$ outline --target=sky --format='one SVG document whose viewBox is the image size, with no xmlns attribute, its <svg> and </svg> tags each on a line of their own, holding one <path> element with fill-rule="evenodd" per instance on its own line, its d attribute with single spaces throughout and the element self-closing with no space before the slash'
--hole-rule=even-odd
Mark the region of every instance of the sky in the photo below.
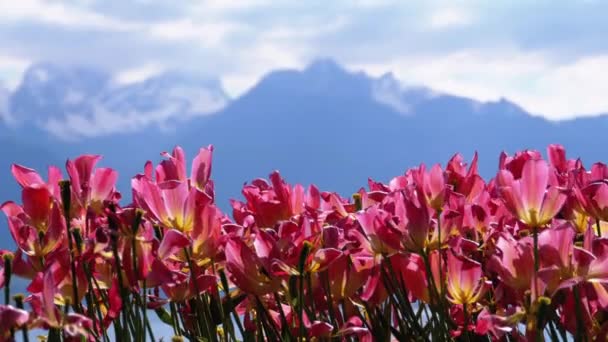
<svg viewBox="0 0 608 342">
<path fill-rule="evenodd" d="M 45 61 L 66 65 L 94 66 L 110 71 L 118 84 L 135 82 L 167 70 L 178 69 L 220 79 L 227 92 L 234 98 L 249 89 L 267 72 L 282 68 L 302 68 L 316 58 L 333 58 L 350 70 L 362 70 L 375 77 L 391 71 L 405 86 L 427 86 L 439 91 L 461 95 L 484 101 L 508 98 L 533 113 L 553 120 L 608 112 L 608 99 L 603 86 L 608 80 L 607 1 L 525 0 L 414 1 L 370 0 L 296 1 L 274 0 L 18 0 L 0 0 L 0 79 L 10 90 L 18 85 L 23 72 L 32 63 Z"/>
</svg>

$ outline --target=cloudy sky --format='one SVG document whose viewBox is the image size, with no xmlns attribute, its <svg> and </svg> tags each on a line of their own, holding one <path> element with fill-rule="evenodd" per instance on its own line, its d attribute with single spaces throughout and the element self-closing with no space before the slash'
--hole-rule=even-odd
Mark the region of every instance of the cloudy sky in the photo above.
<svg viewBox="0 0 608 342">
<path fill-rule="evenodd" d="M 604 91 L 608 78 L 608 22 L 604 19 L 608 10 L 608 2 L 579 0 L 439 1 L 341 0 L 330 1 L 236 0 L 0 0 L 0 78 L 8 88 L 17 86 L 24 68 L 34 62 L 47 61 L 63 64 L 96 66 L 112 71 L 117 82 L 133 82 L 168 69 L 184 69 L 220 78 L 229 94 L 237 96 L 248 89 L 265 73 L 273 69 L 289 67 L 301 68 L 317 57 L 331 57 L 352 70 L 363 70 L 376 77 L 390 70 L 405 85 L 425 85 L 438 90 L 485 100 L 507 97 L 530 111 L 554 119 L 608 112 L 608 96 Z"/>
</svg>

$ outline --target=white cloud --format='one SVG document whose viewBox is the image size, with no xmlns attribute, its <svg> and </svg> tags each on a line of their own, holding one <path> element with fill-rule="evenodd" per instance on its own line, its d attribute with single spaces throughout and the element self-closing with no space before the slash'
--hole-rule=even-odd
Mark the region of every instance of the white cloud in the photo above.
<svg viewBox="0 0 608 342">
<path fill-rule="evenodd" d="M 223 84 L 231 97 L 237 97 L 251 88 L 266 74 L 274 70 L 287 68 L 294 69 L 301 68 L 318 56 L 318 52 L 315 47 L 314 41 L 320 37 L 330 35 L 346 28 L 351 23 L 349 17 L 341 15 L 328 22 L 320 23 L 309 23 L 297 26 L 275 25 L 256 34 L 249 46 L 240 48 L 238 52 L 232 55 L 236 66 L 232 71 L 225 73 L 221 76 Z"/>
<path fill-rule="evenodd" d="M 608 55 L 582 58 L 565 64 L 560 64 L 541 54 L 524 52 L 517 50 L 466 50 L 442 56 L 427 56 L 398 58 L 373 64 L 352 65 L 352 67 L 363 69 L 373 75 L 379 76 L 387 70 L 392 70 L 400 80 L 407 80 L 407 84 L 424 85 L 443 92 L 469 97 L 482 101 L 496 100 L 505 97 L 521 105 L 531 113 L 555 120 L 572 118 L 577 116 L 598 114 L 608 112 L 608 98 L 605 94 L 605 86 L 608 82 Z"/>
<path fill-rule="evenodd" d="M 141 66 L 130 69 L 124 70 L 120 72 L 115 76 L 114 81 L 120 85 L 129 84 L 143 81 L 147 79 L 152 76 L 157 75 L 164 71 L 164 67 L 159 63 L 154 62 L 150 62 Z"/>
<path fill-rule="evenodd" d="M 392 5 L 399 1 L 391 0 L 349 0 L 344 2 L 348 5 L 353 5 L 360 8 L 365 9 L 369 9 L 385 7 L 391 5 Z"/>
<path fill-rule="evenodd" d="M 187 12 L 197 14 L 206 16 L 210 14 L 216 15 L 222 13 L 244 11 L 267 6 L 273 4 L 273 0 L 233 0 L 229 1 L 221 0 L 199 0 L 191 2 Z"/>
<path fill-rule="evenodd" d="M 428 26 L 429 28 L 438 30 L 443 29 L 470 25 L 473 21 L 473 17 L 472 13 L 468 10 L 463 8 L 441 8 L 431 13 L 431 14 L 428 20 Z"/>
<path fill-rule="evenodd" d="M 410 104 L 405 101 L 403 97 L 401 86 L 391 75 L 385 75 L 372 85 L 372 95 L 375 100 L 392 108 L 396 111 L 402 114 L 408 114 L 410 111 Z"/>
<path fill-rule="evenodd" d="M 266 74 L 274 70 L 288 68 L 299 68 L 304 65 L 307 61 L 306 57 L 309 52 L 305 47 L 292 44 L 285 42 L 274 42 L 263 40 L 253 45 L 238 56 L 237 64 L 241 67 L 232 72 L 228 72 L 222 76 L 222 82 L 230 96 L 234 98 L 244 93 L 252 87 Z"/>
<path fill-rule="evenodd" d="M 205 47 L 217 47 L 230 34 L 246 28 L 245 25 L 236 22 L 226 21 L 204 22 L 191 19 L 179 19 L 172 21 L 162 22 L 150 25 L 147 30 L 151 37 L 157 39 L 173 41 L 194 41 Z"/>
<path fill-rule="evenodd" d="M 116 31 L 129 30 L 135 28 L 134 24 L 109 17 L 91 11 L 60 3 L 40 0 L 20 0 L 18 1 L 0 1 L 0 17 L 5 22 L 14 22 L 22 20 L 29 21 L 45 22 L 45 23 L 84 28 L 93 28 Z"/>
<path fill-rule="evenodd" d="M 301 26 L 290 26 L 280 25 L 274 26 L 269 29 L 259 33 L 259 34 L 263 40 L 274 40 L 283 39 L 288 41 L 292 41 L 299 39 L 312 39 L 336 33 L 342 30 L 348 26 L 350 22 L 349 17 L 342 15 L 332 19 L 330 22 L 319 24 L 315 23 Z"/>
</svg>

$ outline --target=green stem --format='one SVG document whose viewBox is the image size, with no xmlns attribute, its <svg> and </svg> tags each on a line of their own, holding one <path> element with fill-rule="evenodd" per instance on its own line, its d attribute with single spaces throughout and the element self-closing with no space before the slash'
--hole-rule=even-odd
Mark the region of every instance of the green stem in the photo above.
<svg viewBox="0 0 608 342">
<path fill-rule="evenodd" d="M 427 281 L 430 285 L 430 289 L 431 303 L 437 307 L 439 314 L 439 318 L 434 315 L 433 316 L 439 324 L 444 335 L 442 338 L 449 339 L 449 330 L 447 326 L 447 316 L 443 301 L 439 293 L 433 276 L 432 269 L 430 264 L 430 260 L 426 251 L 422 253 L 427 275 Z M 437 310 L 431 309 L 434 313 Z"/>
<path fill-rule="evenodd" d="M 468 308 L 466 304 L 466 303 L 463 304 L 464 324 L 464 332 L 465 340 L 468 342 L 470 342 L 469 329 L 468 331 L 469 319 Z"/>
<path fill-rule="evenodd" d="M 241 336 L 245 336 L 244 333 L 244 329 L 241 322 L 240 318 L 236 312 L 230 294 L 229 284 L 224 270 L 219 271 L 220 280 L 226 297 L 226 301 L 229 308 L 233 315 L 234 321 L 236 321 L 239 332 Z"/>
<path fill-rule="evenodd" d="M 538 292 L 538 275 L 539 267 L 538 234 L 538 229 L 535 225 L 535 227 L 533 227 L 533 243 L 534 265 L 534 286 L 535 296 L 537 299 L 540 295 Z"/>
<path fill-rule="evenodd" d="M 193 310 L 197 313 L 199 319 L 195 320 L 199 323 L 200 329 L 202 334 L 213 340 L 217 337 L 215 333 L 212 333 L 212 328 L 210 324 L 211 317 L 207 317 L 206 306 L 202 299 L 200 294 L 200 290 L 198 286 L 197 278 L 197 274 L 192 261 L 190 252 L 188 250 L 185 246 L 184 251 L 188 265 L 190 269 L 190 276 L 193 283 L 196 294 L 195 299 L 191 302 L 193 306 Z"/>
<path fill-rule="evenodd" d="M 63 204 L 64 213 L 64 217 L 66 222 L 66 226 L 71 272 L 73 294 L 72 307 L 75 312 L 82 313 L 79 307 L 77 282 L 76 263 L 75 259 L 73 246 L 74 244 L 72 234 L 70 227 L 71 223 L 70 215 L 71 203 L 71 185 L 69 180 L 63 180 L 59 182 Z"/>
<path fill-rule="evenodd" d="M 4 268 L 4 276 L 5 280 L 4 289 L 4 297 L 5 305 L 9 305 L 10 303 L 10 286 L 12 274 L 13 255 L 9 254 L 7 254 L 3 256 Z"/>
<path fill-rule="evenodd" d="M 177 319 L 178 319 L 178 314 L 175 303 L 174 302 L 170 302 L 170 308 L 172 324 L 172 327 L 174 331 L 174 335 L 177 336 L 181 336 L 181 331 L 180 331 Z"/>
</svg>

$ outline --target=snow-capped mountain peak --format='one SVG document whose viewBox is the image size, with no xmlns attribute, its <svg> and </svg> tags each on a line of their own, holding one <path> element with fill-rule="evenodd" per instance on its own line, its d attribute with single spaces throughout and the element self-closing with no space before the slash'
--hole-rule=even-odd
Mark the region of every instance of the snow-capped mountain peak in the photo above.
<svg viewBox="0 0 608 342">
<path fill-rule="evenodd" d="M 117 85 L 112 82 L 111 74 L 94 68 L 80 67 L 64 67 L 47 63 L 34 64 L 26 71 L 19 87 L 5 101 L 4 122 L 10 118 L 18 125 L 33 125 L 61 138 L 72 139 L 141 130 L 151 126 L 165 128 L 172 125 L 173 121 L 181 121 L 197 116 L 209 115 L 218 111 L 225 107 L 229 100 L 219 81 L 181 72 L 166 72 L 143 81 L 124 85 Z M 0 91 L 0 113 L 2 113 L 2 95 Z"/>
</svg>

